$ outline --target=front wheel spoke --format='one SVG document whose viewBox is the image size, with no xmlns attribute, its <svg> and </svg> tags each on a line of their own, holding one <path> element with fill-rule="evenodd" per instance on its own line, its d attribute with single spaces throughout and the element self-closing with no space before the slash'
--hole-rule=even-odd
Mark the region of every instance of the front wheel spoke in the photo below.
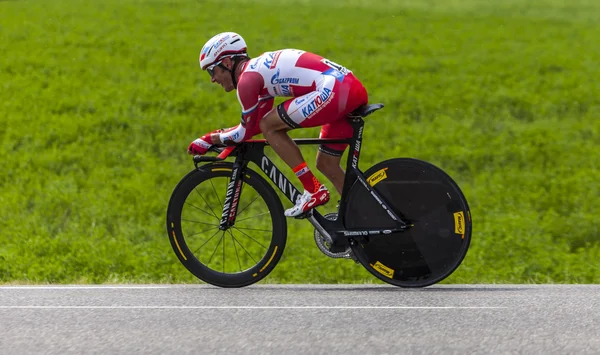
<svg viewBox="0 0 600 355">
<path fill-rule="evenodd" d="M 242 269 L 242 268 L 240 259 L 236 245 L 236 241 L 231 230 L 228 230 L 229 234 L 231 235 L 234 248 L 238 263 L 240 272 L 244 271 Z"/>
<path fill-rule="evenodd" d="M 204 202 L 206 206 L 210 209 L 211 213 L 215 218 L 219 219 L 219 218 L 215 212 L 214 214 L 214 211 L 211 206 L 201 193 L 196 189 L 198 188 L 194 188 L 194 189 Z M 212 186 L 212 181 L 211 184 Z M 214 186 L 213 189 L 214 191 Z M 217 197 L 218 199 L 218 196 Z"/>
<path fill-rule="evenodd" d="M 214 256 L 217 250 L 221 244 L 225 231 L 223 231 L 223 233 L 217 244 L 217 245 L 213 251 L 213 252 L 207 263 L 207 265 L 211 263 L 212 259 Z"/>
<path fill-rule="evenodd" d="M 206 232 L 214 229 L 214 227 L 212 227 L 195 233 L 189 234 L 185 234 L 186 238 L 188 238 L 199 235 Z"/>
<path fill-rule="evenodd" d="M 217 197 L 219 204 L 219 205 L 223 206 L 223 202 L 222 204 L 218 193 L 219 192 L 217 192 L 212 180 L 214 179 L 209 180 L 209 181 L 211 184 L 212 188 L 214 192 Z"/>
<path fill-rule="evenodd" d="M 238 223 L 242 221 L 250 219 L 255 218 L 269 214 L 270 214 L 270 212 L 266 212 L 264 213 L 260 213 L 262 214 L 255 215 L 241 219 L 236 218 L 236 223 Z"/>
<path fill-rule="evenodd" d="M 244 227 L 238 228 L 239 226 L 237 227 L 232 227 L 241 231 L 242 229 L 245 230 L 250 231 L 267 232 L 272 232 L 272 230 L 259 229 L 253 228 L 248 228 Z"/>
<path fill-rule="evenodd" d="M 237 242 L 240 247 L 245 251 L 247 255 L 251 258 L 255 265 L 259 263 L 254 259 L 254 257 L 248 251 L 232 234 L 232 237 L 234 241 L 234 245 Z M 240 264 L 240 268 L 241 270 L 241 266 Z"/>
<path fill-rule="evenodd" d="M 220 230 L 218 230 L 209 238 L 200 246 L 192 253 L 194 254 L 195 256 L 197 252 L 205 246 L 208 242 L 214 238 L 214 236 L 218 234 Z"/>
<path fill-rule="evenodd" d="M 219 227 L 219 224 L 215 224 L 204 222 L 192 220 L 182 218 L 181 221 L 184 221 L 194 223 L 203 224 L 215 227 Z"/>
<path fill-rule="evenodd" d="M 185 204 L 190 206 L 196 209 L 209 216 L 214 217 L 218 219 L 218 218 L 212 210 L 212 208 L 210 212 L 210 213 L 204 210 L 199 207 L 198 207 L 193 204 L 186 202 L 185 203 Z"/>
<path fill-rule="evenodd" d="M 257 241 L 249 235 L 242 230 L 234 226 L 233 228 L 245 235 L 248 238 L 265 249 L 269 249 L 268 248 L 259 242 Z"/>
<path fill-rule="evenodd" d="M 241 209 L 238 213 L 238 215 L 242 213 L 245 210 L 261 196 L 259 195 L 257 195 L 254 199 Z"/>
</svg>

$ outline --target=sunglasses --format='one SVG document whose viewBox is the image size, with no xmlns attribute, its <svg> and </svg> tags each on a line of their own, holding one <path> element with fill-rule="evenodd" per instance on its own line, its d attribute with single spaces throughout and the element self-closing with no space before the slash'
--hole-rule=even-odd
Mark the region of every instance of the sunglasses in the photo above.
<svg viewBox="0 0 600 355">
<path fill-rule="evenodd" d="M 206 69 L 208 73 L 211 77 L 213 77 L 215 73 L 214 70 L 215 67 L 219 66 L 222 62 L 223 61 L 220 61 L 210 66 Z"/>
</svg>

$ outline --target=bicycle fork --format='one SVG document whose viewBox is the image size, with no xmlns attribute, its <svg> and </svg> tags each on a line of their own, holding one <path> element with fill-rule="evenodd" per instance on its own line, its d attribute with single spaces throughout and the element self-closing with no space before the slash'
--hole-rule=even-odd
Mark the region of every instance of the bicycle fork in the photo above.
<svg viewBox="0 0 600 355">
<path fill-rule="evenodd" d="M 239 159 L 236 159 L 232 169 L 232 174 L 228 184 L 221 217 L 219 228 L 221 230 L 225 230 L 234 225 L 238 207 L 242 188 L 242 176 L 245 165 L 240 163 Z"/>
</svg>

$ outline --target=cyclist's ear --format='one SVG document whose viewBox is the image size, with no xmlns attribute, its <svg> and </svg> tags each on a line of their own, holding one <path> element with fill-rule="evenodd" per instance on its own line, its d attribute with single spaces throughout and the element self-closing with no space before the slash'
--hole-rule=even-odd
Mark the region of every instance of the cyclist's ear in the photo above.
<svg viewBox="0 0 600 355">
<path fill-rule="evenodd" d="M 225 59 L 224 57 L 222 64 L 227 68 L 230 70 L 232 70 L 233 66 L 233 62 L 230 57 L 226 57 Z"/>
</svg>

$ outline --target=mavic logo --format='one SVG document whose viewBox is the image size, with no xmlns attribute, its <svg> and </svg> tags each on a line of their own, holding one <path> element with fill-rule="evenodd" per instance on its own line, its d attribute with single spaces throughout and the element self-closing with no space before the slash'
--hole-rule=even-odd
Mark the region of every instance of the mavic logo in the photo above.
<svg viewBox="0 0 600 355">
<path fill-rule="evenodd" d="M 455 233 L 458 234 L 464 234 L 465 230 L 464 221 L 464 213 L 462 211 L 454 213 L 455 227 Z"/>
</svg>

